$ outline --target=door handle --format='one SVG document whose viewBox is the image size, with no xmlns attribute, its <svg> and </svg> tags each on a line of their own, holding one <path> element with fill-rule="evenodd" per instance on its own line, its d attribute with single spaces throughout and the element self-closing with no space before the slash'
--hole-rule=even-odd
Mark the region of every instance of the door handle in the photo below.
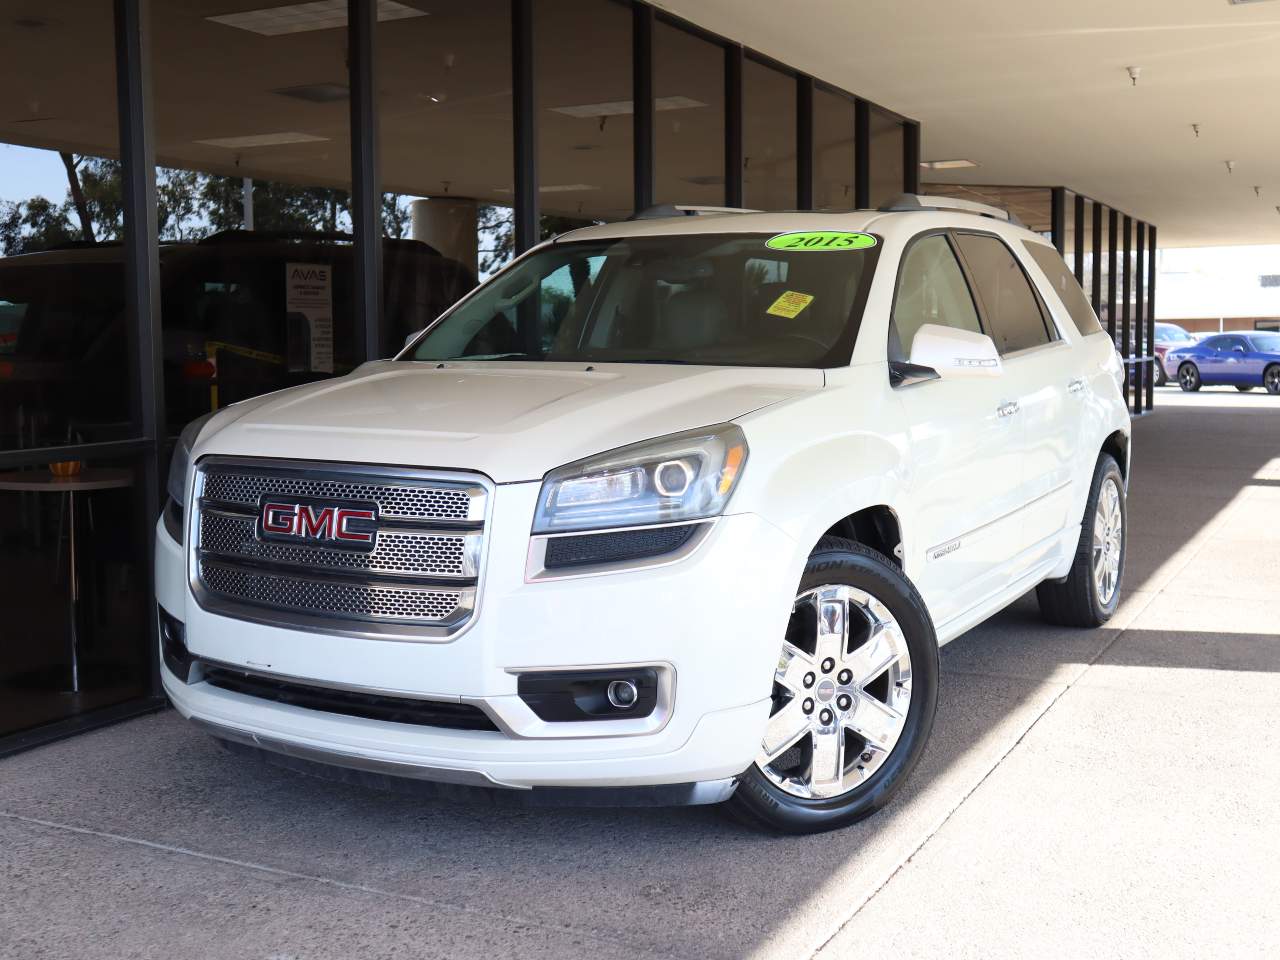
<svg viewBox="0 0 1280 960">
<path fill-rule="evenodd" d="M 1083 390 L 1086 384 L 1085 378 L 1076 378 L 1069 381 L 1067 388 L 1069 393 L 1077 393 Z"/>
<path fill-rule="evenodd" d="M 998 418 L 1005 418 L 1011 416 L 1019 411 L 1019 404 L 1017 400 L 1005 402 L 999 405 L 997 409 L 997 414 Z"/>
</svg>

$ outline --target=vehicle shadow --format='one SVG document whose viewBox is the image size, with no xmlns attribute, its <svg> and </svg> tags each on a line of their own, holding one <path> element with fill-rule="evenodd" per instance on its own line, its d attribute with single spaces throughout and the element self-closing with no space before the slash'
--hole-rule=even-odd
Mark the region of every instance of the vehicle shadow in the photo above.
<svg viewBox="0 0 1280 960">
<path fill-rule="evenodd" d="M 431 955 L 743 957 L 749 955 L 807 956 L 953 812 L 1064 690 L 1092 664 L 1151 668 L 1280 672 L 1278 632 L 1233 628 L 1231 618 L 1170 608 L 1155 619 L 1145 612 L 1160 591 L 1183 592 L 1182 583 L 1204 581 L 1204 589 L 1235 598 L 1235 616 L 1259 589 L 1255 560 L 1219 570 L 1206 534 L 1224 530 L 1276 546 L 1275 530 L 1250 529 L 1249 502 L 1280 508 L 1280 418 L 1237 417 L 1223 406 L 1162 410 L 1135 423 L 1126 600 L 1113 625 L 1094 632 L 1054 628 L 1040 621 L 1033 594 L 944 648 L 941 694 L 933 738 L 921 764 L 892 805 L 868 820 L 829 835 L 787 838 L 752 832 L 708 809 L 530 809 L 477 802 L 443 802 L 319 780 L 229 754 L 167 712 L 0 762 L 0 812 L 198 852 L 258 871 L 242 893 L 220 892 L 214 908 L 239 917 L 258 955 L 288 954 L 287 930 L 305 930 L 312 944 L 365 923 L 365 936 Z M 322 883 L 336 900 L 317 903 L 296 893 L 309 883 Z M 131 923 L 129 900 L 116 900 L 117 923 Z M 95 956 L 93 926 L 84 920 L 85 956 Z M 377 905 L 352 914 L 345 896 Z M 269 897 L 273 922 L 255 910 Z M 305 956 L 338 956 L 319 946 Z M 250 887 L 270 881 L 267 893 Z M 250 934 L 261 923 L 261 943 Z"/>
</svg>

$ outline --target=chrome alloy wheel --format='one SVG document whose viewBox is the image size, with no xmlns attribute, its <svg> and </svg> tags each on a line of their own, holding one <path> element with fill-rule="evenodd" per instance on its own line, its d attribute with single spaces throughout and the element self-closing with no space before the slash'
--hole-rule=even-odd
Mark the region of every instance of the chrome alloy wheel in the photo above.
<svg viewBox="0 0 1280 960">
<path fill-rule="evenodd" d="M 774 679 L 774 704 L 756 764 L 770 781 L 787 793 L 800 798 L 831 798 L 850 791 L 871 777 L 890 755 L 905 726 L 911 698 L 911 662 L 906 639 L 887 606 L 868 593 L 848 585 L 824 585 L 803 592 L 796 598 Z"/>
<path fill-rule="evenodd" d="M 1098 602 L 1104 606 L 1110 603 L 1119 584 L 1121 559 L 1123 546 L 1123 517 L 1120 505 L 1120 493 L 1118 483 L 1112 475 L 1105 478 L 1098 495 L 1093 528 L 1092 557 L 1092 567 Z"/>
</svg>

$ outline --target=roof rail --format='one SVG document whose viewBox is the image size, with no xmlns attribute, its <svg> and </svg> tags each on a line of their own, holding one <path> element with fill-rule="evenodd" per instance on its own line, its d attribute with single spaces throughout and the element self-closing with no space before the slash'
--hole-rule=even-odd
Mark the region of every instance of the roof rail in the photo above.
<svg viewBox="0 0 1280 960">
<path fill-rule="evenodd" d="M 739 208 L 718 206 L 672 204 L 657 204 L 637 212 L 628 219 L 633 220 L 659 219 L 686 216 L 754 213 L 764 212 L 756 209 Z"/>
<path fill-rule="evenodd" d="M 887 204 L 878 208 L 878 212 L 895 212 L 947 210 L 965 212 L 1005 221 L 1016 226 L 1025 226 L 1017 217 L 1007 210 L 996 206 L 952 197 L 901 193 Z"/>
</svg>

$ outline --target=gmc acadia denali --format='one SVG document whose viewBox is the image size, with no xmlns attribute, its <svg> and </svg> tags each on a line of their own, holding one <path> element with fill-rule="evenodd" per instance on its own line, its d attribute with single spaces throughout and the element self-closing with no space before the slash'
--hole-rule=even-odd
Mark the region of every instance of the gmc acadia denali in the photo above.
<svg viewBox="0 0 1280 960">
<path fill-rule="evenodd" d="M 1049 622 L 1093 628 L 1117 608 L 1124 561 L 1130 425 L 1116 352 L 1063 261 L 1044 239 L 990 208 L 906 195 L 880 212 L 760 213 L 666 207 L 625 222 L 581 229 L 536 247 L 466 297 L 389 360 L 367 363 L 346 376 L 244 401 L 193 423 L 182 434 L 157 532 L 156 575 L 165 689 L 178 710 L 216 737 L 295 765 L 336 767 L 575 802 L 727 803 L 740 820 L 798 833 L 840 827 L 885 805 L 920 757 L 933 723 L 939 678 L 938 648 L 1033 588 Z"/>
</svg>

